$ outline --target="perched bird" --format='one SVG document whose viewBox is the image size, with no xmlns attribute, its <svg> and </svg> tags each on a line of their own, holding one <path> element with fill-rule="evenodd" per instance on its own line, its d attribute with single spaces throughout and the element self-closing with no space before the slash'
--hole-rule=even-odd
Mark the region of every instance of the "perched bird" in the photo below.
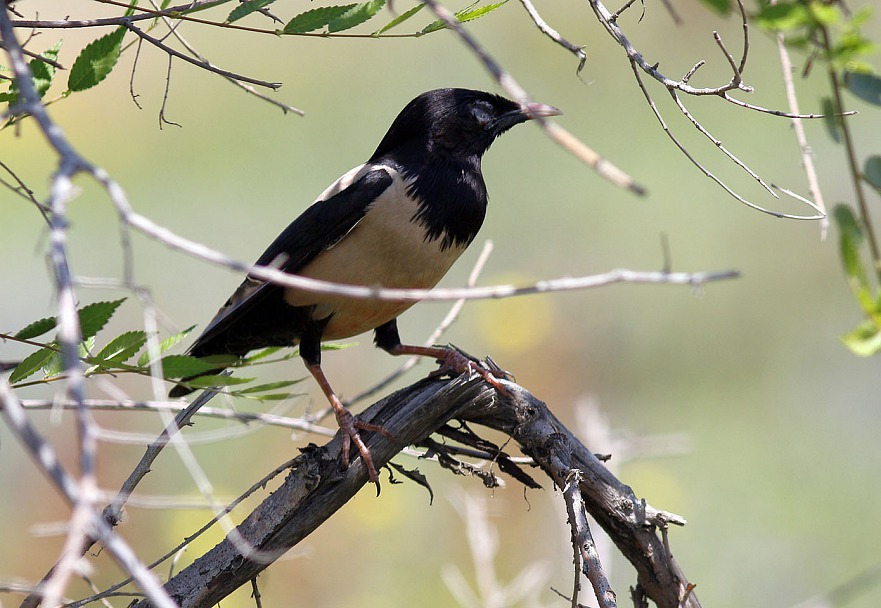
<svg viewBox="0 0 881 608">
<path fill-rule="evenodd" d="M 255 263 L 260 266 L 274 265 L 287 273 L 344 284 L 401 288 L 429 288 L 435 286 L 474 238 L 486 216 L 487 192 L 481 170 L 481 159 L 495 138 L 520 122 L 561 113 L 554 107 L 535 103 L 522 105 L 492 93 L 463 89 L 436 89 L 417 96 L 400 112 L 368 162 L 345 173 L 279 235 Z M 347 467 L 351 442 L 355 443 L 374 483 L 378 478 L 370 453 L 359 434 L 358 429 L 387 433 L 383 428 L 357 420 L 337 398 L 321 368 L 320 342 L 348 338 L 374 329 L 376 346 L 394 355 L 431 356 L 452 372 L 476 371 L 498 389 L 505 391 L 494 376 L 451 347 L 426 347 L 401 344 L 395 319 L 415 302 L 347 298 L 286 287 L 248 276 L 215 316 L 187 353 L 197 357 L 222 354 L 244 357 L 250 350 L 274 346 L 299 346 L 301 356 L 333 408 L 343 434 L 342 461 Z M 170 391 L 171 398 L 191 393 L 184 380 Z"/>
</svg>

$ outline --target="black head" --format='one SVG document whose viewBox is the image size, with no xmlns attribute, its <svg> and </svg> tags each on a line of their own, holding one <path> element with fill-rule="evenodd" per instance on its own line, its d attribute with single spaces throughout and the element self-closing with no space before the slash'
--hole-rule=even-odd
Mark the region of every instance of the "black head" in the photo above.
<svg viewBox="0 0 881 608">
<path fill-rule="evenodd" d="M 371 158 L 371 161 L 399 150 L 434 155 L 480 158 L 497 137 L 515 125 L 537 117 L 545 117 L 561 114 L 556 108 L 540 104 L 522 105 L 498 95 L 474 90 L 450 88 L 428 91 L 413 99 L 398 115 Z"/>
</svg>

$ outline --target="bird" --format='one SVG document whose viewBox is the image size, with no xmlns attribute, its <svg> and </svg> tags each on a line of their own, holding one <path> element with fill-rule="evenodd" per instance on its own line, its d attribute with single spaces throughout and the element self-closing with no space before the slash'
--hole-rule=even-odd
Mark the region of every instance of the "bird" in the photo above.
<svg viewBox="0 0 881 608">
<path fill-rule="evenodd" d="M 286 273 L 343 284 L 417 289 L 434 287 L 474 239 L 485 219 L 488 195 L 481 169 L 481 159 L 496 138 L 517 124 L 562 114 L 556 107 L 538 103 L 518 103 L 497 94 L 460 88 L 444 88 L 427 91 L 411 100 L 396 117 L 370 158 L 332 183 L 305 211 L 285 228 L 256 261 L 255 266 L 273 266 Z M 249 274 L 187 351 L 190 356 L 231 355 L 242 359 L 252 350 L 269 347 L 299 346 L 299 355 L 331 405 L 342 434 L 341 466 L 348 467 L 352 442 L 364 460 L 370 481 L 379 484 L 373 459 L 358 430 L 377 432 L 392 438 L 385 428 L 356 419 L 338 398 L 321 367 L 321 342 L 350 338 L 373 329 L 375 346 L 393 355 L 421 355 L 439 360 L 442 371 L 478 373 L 498 391 L 507 394 L 499 379 L 453 346 L 411 346 L 401 342 L 396 318 L 416 302 L 362 299 L 312 292 L 267 281 Z M 187 386 L 188 376 L 170 390 L 170 397 L 181 397 L 196 389 Z"/>
</svg>

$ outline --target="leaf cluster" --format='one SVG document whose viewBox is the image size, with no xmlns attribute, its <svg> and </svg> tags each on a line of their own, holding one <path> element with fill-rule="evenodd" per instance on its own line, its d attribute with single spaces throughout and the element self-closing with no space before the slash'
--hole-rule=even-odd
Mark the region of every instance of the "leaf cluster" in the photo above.
<svg viewBox="0 0 881 608">
<path fill-rule="evenodd" d="M 760 0 L 758 11 L 750 17 L 753 23 L 770 33 L 782 33 L 787 46 L 805 53 L 807 57 L 803 73 L 806 77 L 816 63 L 823 64 L 829 73 L 830 93 L 819 101 L 826 118 L 825 122 L 830 138 L 848 148 L 845 155 L 853 177 L 856 203 L 837 205 L 832 216 L 839 233 L 839 249 L 845 275 L 864 319 L 855 329 L 842 336 L 843 343 L 855 354 L 868 357 L 881 351 L 881 261 L 875 236 L 872 231 L 865 192 L 866 188 L 881 197 L 881 154 L 868 154 L 861 167 L 856 166 L 857 158 L 851 137 L 845 137 L 844 94 L 848 93 L 871 106 L 881 107 L 881 78 L 869 62 L 869 57 L 877 51 L 877 45 L 864 35 L 862 28 L 872 16 L 872 6 L 866 6 L 852 14 L 842 3 L 823 0 L 786 0 L 773 3 L 768 0 Z M 724 0 L 704 0 L 724 13 Z M 872 258 L 868 265 L 864 261 L 866 257 Z"/>
<path fill-rule="evenodd" d="M 350 29 L 367 21 L 376 15 L 381 9 L 387 5 L 386 0 L 368 0 L 364 2 L 342 5 L 332 5 L 313 8 L 292 17 L 278 33 L 285 34 L 305 34 L 321 30 L 322 34 L 329 35 Z M 460 22 L 466 22 L 485 16 L 504 5 L 508 0 L 480 6 L 481 0 L 477 0 L 454 14 Z M 276 0 L 246 0 L 230 12 L 225 23 L 232 23 L 256 11 L 264 9 Z M 420 3 L 398 15 L 370 35 L 377 37 L 400 25 L 421 11 L 425 5 Z M 443 29 L 447 26 L 442 20 L 435 20 L 410 35 L 416 37 Z"/>
<path fill-rule="evenodd" d="M 167 351 L 187 337 L 194 327 L 190 327 L 153 345 L 148 344 L 150 336 L 143 330 L 128 331 L 99 342 L 97 337 L 126 299 L 97 302 L 78 308 L 78 315 L 82 341 L 78 348 L 80 361 L 85 364 L 84 376 L 89 377 L 100 374 L 134 374 L 149 376 L 158 370 L 163 379 L 174 382 L 195 375 L 200 377 L 184 382 L 193 388 L 224 387 L 233 395 L 261 400 L 280 400 L 292 397 L 294 393 L 279 391 L 297 383 L 300 379 L 246 386 L 255 379 L 213 373 L 227 367 L 239 367 L 294 358 L 299 354 L 295 351 L 279 357 L 271 357 L 282 349 L 276 348 L 263 349 L 244 359 L 228 356 L 217 356 L 198 358 L 187 355 L 166 355 Z M 5 338 L 39 347 L 12 370 L 9 380 L 14 388 L 34 384 L 51 382 L 65 377 L 66 367 L 58 337 L 43 343 L 33 341 L 57 329 L 57 320 L 54 316 L 36 320 L 12 335 L 4 335 Z M 38 373 L 42 374 L 38 380 L 26 381 Z"/>
<path fill-rule="evenodd" d="M 287 20 L 283 28 L 265 31 L 282 35 L 319 35 L 331 36 L 355 27 L 375 17 L 387 4 L 386 0 L 368 0 L 360 3 L 316 7 L 298 14 Z M 101 83 L 113 70 L 126 47 L 123 43 L 129 30 L 122 24 L 112 31 L 90 42 L 79 52 L 70 69 L 63 97 L 89 89 Z M 41 98 L 46 94 L 58 74 L 56 66 L 62 44 L 60 40 L 29 63 L 33 82 Z M 200 23 L 227 27 L 254 13 L 266 13 L 275 0 L 245 0 L 237 5 L 222 22 L 200 21 Z M 481 5 L 481 0 L 477 0 L 454 14 L 462 22 L 470 21 L 487 15 L 504 5 L 507 0 Z M 395 16 L 387 23 L 368 36 L 380 37 L 416 15 L 426 5 L 419 3 L 408 10 Z M 166 16 L 175 20 L 186 20 L 190 14 L 229 3 L 233 0 L 222 0 L 207 4 L 194 4 L 192 9 L 174 12 Z M 9 89 L 0 92 L 0 100 L 13 106 L 18 101 L 19 91 L 14 80 L 5 80 Z M 435 20 L 407 36 L 417 37 L 444 29 L 447 25 L 439 20 Z M 135 14 L 137 6 L 134 1 L 120 18 L 120 23 Z M 170 1 L 164 0 L 159 8 L 165 10 Z M 149 29 L 155 27 L 159 21 L 154 19 Z"/>
</svg>

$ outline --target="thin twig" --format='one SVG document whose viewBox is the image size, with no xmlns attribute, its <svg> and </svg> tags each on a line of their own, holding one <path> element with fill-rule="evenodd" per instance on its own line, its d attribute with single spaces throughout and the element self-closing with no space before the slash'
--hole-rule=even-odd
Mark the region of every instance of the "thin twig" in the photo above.
<svg viewBox="0 0 881 608">
<path fill-rule="evenodd" d="M 22 442 L 40 468 L 48 474 L 68 504 L 73 506 L 79 504 L 82 500 L 79 495 L 80 487 L 76 480 L 63 468 L 53 448 L 30 423 L 16 396 L 5 378 L 0 378 L 0 402 L 3 406 L 2 413 L 14 433 Z M 141 588 L 157 608 L 177 608 L 175 604 L 159 582 L 141 563 L 131 549 L 110 527 L 98 514 L 93 512 L 88 523 L 90 533 L 100 539 L 106 549 Z M 46 592 L 42 584 L 38 590 L 28 596 L 22 604 L 25 608 L 38 605 Z M 0 11 L 0 28 L 5 20 L 5 11 Z M 50 580 L 54 577 L 51 572 L 45 580 Z"/>
<path fill-rule="evenodd" d="M 462 25 L 451 10 L 433 0 L 421 0 L 436 16 L 465 43 L 479 59 L 504 91 L 519 103 L 528 103 L 531 99 L 525 90 L 483 47 Z M 644 194 L 646 190 L 625 173 L 603 158 L 585 144 L 554 123 L 543 118 L 536 119 L 536 121 L 549 137 L 596 171 L 599 175 L 620 187 L 628 189 L 637 194 Z"/>
<path fill-rule="evenodd" d="M 553 28 L 544 21 L 530 0 L 519 0 L 539 30 L 556 43 L 574 54 L 580 60 L 576 69 L 576 74 L 580 74 L 586 64 L 587 58 L 584 45 L 576 45 L 570 42 L 563 37 Z"/>
<path fill-rule="evenodd" d="M 272 98 L 265 94 L 256 90 L 255 88 L 237 79 L 224 76 L 226 80 L 232 84 L 253 95 L 280 108 L 285 113 L 290 112 L 301 116 L 305 116 L 305 112 L 295 107 Z M 163 16 L 162 19 L 172 35 L 198 60 L 207 65 L 213 65 L 181 34 L 179 30 L 168 16 Z M 155 9 L 159 11 L 159 8 L 154 0 L 149 0 Z"/>
<path fill-rule="evenodd" d="M 276 90 L 282 86 L 282 83 L 276 83 L 265 81 L 234 73 L 217 67 L 207 62 L 190 57 L 165 44 L 158 39 L 141 30 L 130 18 L 122 21 L 121 25 L 141 38 L 157 47 L 169 55 L 182 60 L 195 66 L 231 79 L 256 85 Z"/>
<path fill-rule="evenodd" d="M 813 154 L 808 143 L 804 126 L 800 120 L 793 118 L 792 124 L 802 161 L 811 200 L 825 213 L 826 209 L 822 192 L 813 159 Z M 793 78 L 793 66 L 786 46 L 783 32 L 778 32 L 777 37 L 777 43 L 781 66 L 782 76 L 790 112 L 794 115 L 798 115 L 800 111 Z M 829 220 L 827 216 L 820 221 L 821 238 L 825 239 L 829 226 Z"/>
</svg>

